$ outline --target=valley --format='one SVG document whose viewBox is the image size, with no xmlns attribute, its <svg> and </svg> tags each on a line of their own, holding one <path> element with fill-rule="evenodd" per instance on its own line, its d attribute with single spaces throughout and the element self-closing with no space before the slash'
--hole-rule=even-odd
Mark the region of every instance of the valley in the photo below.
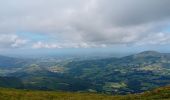
<svg viewBox="0 0 170 100">
<path fill-rule="evenodd" d="M 84 59 L 78 60 L 78 58 L 74 59 L 74 57 L 65 59 L 59 59 L 55 58 L 47 59 L 26 59 L 20 59 L 19 61 L 14 58 L 5 58 L 1 57 L 2 62 L 0 68 L 0 73 L 2 77 L 14 77 L 20 80 L 23 85 L 16 88 L 39 90 L 58 90 L 74 92 L 83 92 L 102 93 L 115 95 L 116 94 L 120 94 L 139 93 L 150 90 L 160 87 L 170 85 L 170 54 L 166 53 L 161 53 L 154 51 L 146 51 L 140 53 L 119 58 L 112 57 L 97 59 Z M 9 65 L 4 65 L 7 63 L 3 61 L 9 61 L 12 63 Z"/>
</svg>

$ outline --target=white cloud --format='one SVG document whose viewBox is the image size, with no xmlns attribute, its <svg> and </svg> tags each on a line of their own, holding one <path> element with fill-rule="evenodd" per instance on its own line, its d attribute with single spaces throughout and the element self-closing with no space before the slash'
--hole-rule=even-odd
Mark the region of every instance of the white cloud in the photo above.
<svg viewBox="0 0 170 100">
<path fill-rule="evenodd" d="M 0 0 L 0 34 L 2 33 L 6 34 L 20 32 L 25 32 L 40 33 L 50 35 L 56 39 L 52 42 L 47 40 L 46 42 L 37 42 L 32 44 L 34 49 L 35 48 L 82 48 L 99 47 L 118 44 L 155 44 L 164 44 L 168 43 L 170 34 L 168 33 L 163 33 L 162 30 L 165 27 L 169 26 L 170 18 L 170 6 L 169 8 L 170 2 L 169 0 L 132 0 L 47 0 L 12 0 Z M 9 41 L 11 42 L 5 42 L 10 40 L 1 40 L 5 43 L 0 42 L 0 44 L 4 46 L 9 45 L 13 47 L 18 47 L 26 43 L 26 40 L 20 39 L 18 36 L 16 41 L 16 39 Z M 57 43 L 57 39 L 63 40 L 63 43 Z M 68 40 L 72 42 L 64 43 Z M 42 41 L 41 39 L 36 41 Z"/>
<path fill-rule="evenodd" d="M 103 48 L 108 46 L 104 44 L 97 45 L 95 44 L 82 43 L 84 42 L 80 43 L 45 43 L 40 41 L 38 42 L 33 44 L 32 47 L 32 48 L 37 49 L 54 49 L 58 48 L 56 49 L 67 48 L 93 48 L 102 47 Z"/>
<path fill-rule="evenodd" d="M 47 44 L 43 43 L 40 41 L 38 42 L 34 44 L 33 44 L 32 48 L 38 49 L 45 48 L 51 49 L 56 48 L 62 48 L 62 47 L 56 44 Z"/>
<path fill-rule="evenodd" d="M 3 48 L 17 48 L 26 44 L 28 40 L 20 38 L 20 37 L 14 34 L 0 34 L 0 47 Z"/>
<path fill-rule="evenodd" d="M 140 41 L 135 44 L 140 45 L 147 45 L 145 44 L 154 45 L 162 45 L 169 44 L 170 42 L 170 34 L 167 35 L 166 33 L 156 33 L 152 34 L 148 34 L 148 36 L 147 36 Z"/>
</svg>

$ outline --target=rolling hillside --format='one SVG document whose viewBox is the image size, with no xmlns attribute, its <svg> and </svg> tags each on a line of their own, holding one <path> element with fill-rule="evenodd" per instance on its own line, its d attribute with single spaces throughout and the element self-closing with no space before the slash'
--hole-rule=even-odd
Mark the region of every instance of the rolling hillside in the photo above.
<svg viewBox="0 0 170 100">
<path fill-rule="evenodd" d="M 140 94 L 136 94 L 122 95 L 122 96 L 120 95 L 114 96 L 102 94 L 87 93 L 65 92 L 58 92 L 40 91 L 22 90 L 13 89 L 9 89 L 1 88 L 0 91 L 0 100 L 169 100 L 170 98 L 170 87 L 162 87 L 164 88 L 159 88 L 152 91 L 145 92 Z"/>
<path fill-rule="evenodd" d="M 135 93 L 143 92 L 155 88 L 162 86 L 165 86 L 170 84 L 170 55 L 167 53 L 161 53 L 154 51 L 146 51 L 140 53 L 120 58 L 112 58 L 97 60 L 76 61 L 71 62 L 65 66 L 69 68 L 68 73 L 73 77 L 89 80 L 93 82 L 96 86 L 95 90 L 99 91 L 103 91 L 106 93 L 110 93 L 114 94 L 116 93 L 120 94 Z"/>
<path fill-rule="evenodd" d="M 10 68 L 14 67 L 12 68 L 17 67 L 22 67 L 28 63 L 30 61 L 27 59 L 23 59 L 11 57 L 3 56 L 0 55 L 0 68 Z"/>
</svg>

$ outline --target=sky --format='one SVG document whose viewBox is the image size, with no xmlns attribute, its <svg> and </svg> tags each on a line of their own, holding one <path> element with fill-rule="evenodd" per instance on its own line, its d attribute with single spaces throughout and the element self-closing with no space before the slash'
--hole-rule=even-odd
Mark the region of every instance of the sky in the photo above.
<svg viewBox="0 0 170 100">
<path fill-rule="evenodd" d="M 155 50 L 163 52 L 170 52 L 170 0 L 0 0 L 0 54 L 32 54 L 57 53 L 62 54 L 73 53 L 92 52 L 90 53 L 99 52 L 138 52 L 146 50 Z"/>
</svg>

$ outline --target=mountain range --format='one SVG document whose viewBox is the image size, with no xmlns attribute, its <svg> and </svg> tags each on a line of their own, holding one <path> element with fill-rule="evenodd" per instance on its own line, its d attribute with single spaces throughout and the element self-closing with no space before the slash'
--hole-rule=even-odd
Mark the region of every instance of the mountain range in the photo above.
<svg viewBox="0 0 170 100">
<path fill-rule="evenodd" d="M 170 53 L 161 53 L 154 51 L 145 51 L 140 53 L 119 58 L 112 57 L 106 58 L 86 60 L 88 59 L 81 60 L 75 59 L 63 59 L 62 61 L 58 61 L 58 59 L 52 59 L 54 60 L 48 59 L 44 60 L 40 59 L 22 59 L 0 56 L 0 72 L 1 76 L 6 77 L 14 77 L 21 80 L 22 84 L 21 88 L 29 89 L 52 90 L 75 91 L 93 92 L 97 92 L 109 94 L 119 94 L 138 93 L 150 90 L 157 88 L 161 86 L 165 86 L 170 84 Z M 10 62 L 10 64 L 7 63 Z"/>
</svg>

